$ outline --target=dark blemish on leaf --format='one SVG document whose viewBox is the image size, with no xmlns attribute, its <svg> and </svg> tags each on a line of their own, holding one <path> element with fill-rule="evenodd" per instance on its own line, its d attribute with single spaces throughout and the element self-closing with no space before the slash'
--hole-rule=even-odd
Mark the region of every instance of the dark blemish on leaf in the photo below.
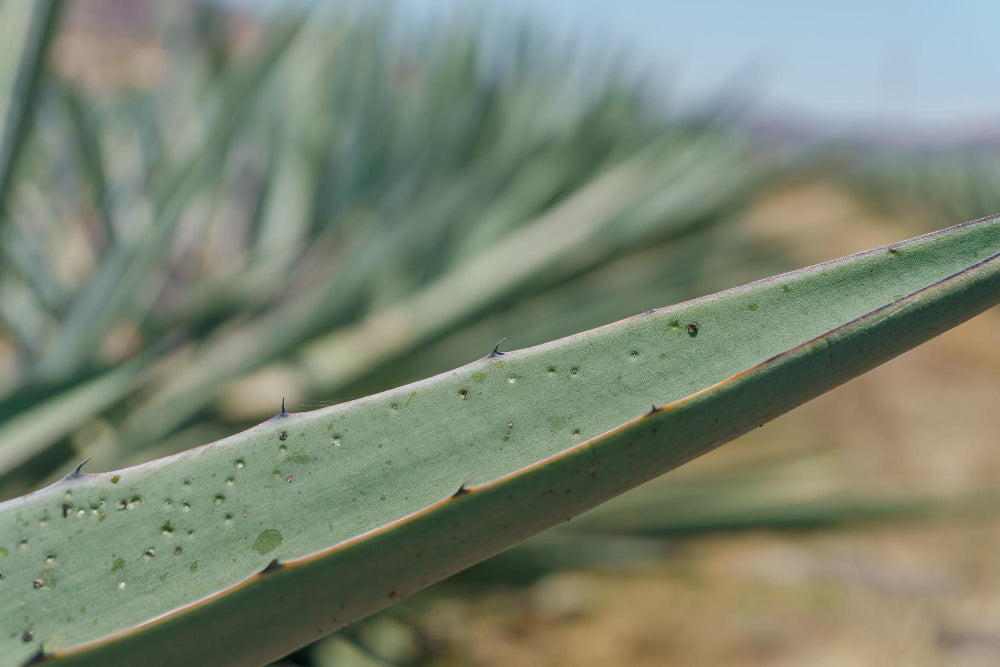
<svg viewBox="0 0 1000 667">
<path fill-rule="evenodd" d="M 120 476 L 118 475 L 113 475 L 110 480 L 112 484 L 116 484 L 120 481 Z"/>
<path fill-rule="evenodd" d="M 659 358 L 660 359 L 662 360 L 667 358 L 667 357 L 666 353 L 660 353 Z"/>
<path fill-rule="evenodd" d="M 92 457 L 87 457 L 74 468 L 72 472 L 71 472 L 63 478 L 63 481 L 69 481 L 81 478 L 86 476 L 86 474 L 82 473 L 81 470 L 84 465 L 92 459 Z"/>
<path fill-rule="evenodd" d="M 651 415 L 655 414 L 658 410 L 657 406 L 654 403 L 651 407 L 651 410 L 646 414 Z"/>
<path fill-rule="evenodd" d="M 126 562 L 122 557 L 116 558 L 110 571 L 113 573 L 114 572 L 122 569 L 126 566 Z"/>
<path fill-rule="evenodd" d="M 282 430 L 279 434 L 279 440 L 283 441 L 287 439 L 288 435 L 287 431 Z"/>
<path fill-rule="evenodd" d="M 282 568 L 283 564 L 277 559 L 273 559 L 261 570 L 259 574 L 266 575 L 274 572 Z"/>
<path fill-rule="evenodd" d="M 496 344 L 493 349 L 485 358 L 493 358 L 504 355 L 504 353 L 499 351 L 500 344 L 506 339 L 502 337 Z"/>
<path fill-rule="evenodd" d="M 590 471 L 590 475 L 592 478 L 596 477 L 597 471 L 595 466 L 591 464 Z"/>
<path fill-rule="evenodd" d="M 894 248 L 889 248 L 887 251 L 888 256 L 891 258 L 895 258 L 897 257 L 899 253 L 898 249 Z"/>
<path fill-rule="evenodd" d="M 782 288 L 781 288 L 784 293 L 788 293 L 792 290 L 791 289 L 788 285 L 783 285 Z"/>
<path fill-rule="evenodd" d="M 754 311 L 758 309 L 758 304 L 754 303 L 747 305 L 747 309 L 750 311 Z"/>
<path fill-rule="evenodd" d="M 576 375 L 578 372 L 578 368 L 576 367 L 572 367 L 571 369 L 571 373 L 572 375 Z"/>
<path fill-rule="evenodd" d="M 637 350 L 633 350 L 632 352 L 631 350 L 630 357 L 633 359 L 637 358 L 639 356 L 639 352 Z"/>
<path fill-rule="evenodd" d="M 63 502 L 62 507 L 62 514 L 63 518 L 65 518 L 69 515 L 72 508 L 72 505 Z"/>
<path fill-rule="evenodd" d="M 691 337 L 695 337 L 699 332 L 699 327 L 697 322 L 690 322 L 687 326 L 687 332 Z"/>
<path fill-rule="evenodd" d="M 25 643 L 31 642 L 33 639 L 33 631 L 27 630 L 22 633 L 21 639 Z"/>
<path fill-rule="evenodd" d="M 415 397 L 417 392 L 415 391 L 411 393 L 411 394 L 404 405 L 404 407 L 408 407 L 413 398 Z"/>
<path fill-rule="evenodd" d="M 466 389 L 462 389 L 458 391 L 458 397 L 462 400 L 466 400 L 468 397 L 468 392 Z"/>
<path fill-rule="evenodd" d="M 283 538 L 281 532 L 275 529 L 268 529 L 263 531 L 258 535 L 254 544 L 254 549 L 259 553 L 263 555 L 272 551 L 278 547 L 281 543 Z"/>
<path fill-rule="evenodd" d="M 193 573 L 197 571 L 198 567 L 198 561 L 194 561 L 190 564 L 189 569 L 189 571 Z"/>
<path fill-rule="evenodd" d="M 181 555 L 182 553 L 182 547 L 178 546 L 176 546 L 173 550 L 173 554 L 176 555 Z"/>
<path fill-rule="evenodd" d="M 470 493 L 469 489 L 467 489 L 465 483 L 462 483 L 458 489 L 451 497 L 456 498 Z"/>
<path fill-rule="evenodd" d="M 33 588 L 37 590 L 37 589 L 41 589 L 44 585 L 44 581 L 40 578 L 36 578 L 33 582 Z"/>
</svg>

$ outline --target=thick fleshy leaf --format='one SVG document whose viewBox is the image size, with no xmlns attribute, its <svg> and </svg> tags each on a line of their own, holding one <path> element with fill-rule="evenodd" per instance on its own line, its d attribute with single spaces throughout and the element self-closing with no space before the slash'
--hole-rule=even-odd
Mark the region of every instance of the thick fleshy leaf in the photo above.
<svg viewBox="0 0 1000 667">
<path fill-rule="evenodd" d="M 42 649 L 69 664 L 172 664 L 194 658 L 207 664 L 239 664 L 275 658 L 706 452 L 1000 302 L 1000 218 L 989 218 L 654 311 L 537 347 L 484 358 L 450 372 L 370 397 L 308 413 L 282 415 L 233 437 L 169 458 L 114 472 L 75 476 L 27 496 L 0 504 L 0 654 L 13 662 L 26 660 Z"/>
<path fill-rule="evenodd" d="M 0 11 L 0 91 L 0 200 L 6 200 L 17 155 L 28 133 L 28 118 L 44 63 L 46 50 L 51 39 L 62 3 L 56 0 L 40 0 L 32 3 L 5 3 Z"/>
</svg>

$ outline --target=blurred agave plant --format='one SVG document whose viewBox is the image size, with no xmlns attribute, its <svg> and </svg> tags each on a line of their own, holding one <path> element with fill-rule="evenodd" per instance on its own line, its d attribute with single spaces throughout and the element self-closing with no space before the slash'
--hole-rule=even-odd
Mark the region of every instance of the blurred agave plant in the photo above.
<svg viewBox="0 0 1000 667">
<path fill-rule="evenodd" d="M 995 147 L 982 146 L 975 149 L 909 150 L 887 155 L 864 155 L 853 175 L 853 182 L 857 189 L 882 204 L 899 205 L 900 201 L 912 207 L 931 207 L 943 216 L 954 216 L 971 219 L 993 214 L 1000 209 L 1000 158 Z"/>
<path fill-rule="evenodd" d="M 57 6 L 38 2 L 31 10 L 5 5 L 4 27 L 31 26 L 26 40 L 5 42 L 4 66 L 19 68 L 8 100 L 0 181 L 4 198 L 0 276 L 0 497 L 21 493 L 85 456 L 113 466 L 189 447 L 275 410 L 279 399 L 345 395 L 409 379 L 476 355 L 505 321 L 536 322 L 517 332 L 516 344 L 528 344 L 585 328 L 668 300 L 708 266 L 723 267 L 749 255 L 734 230 L 719 231 L 773 172 L 738 133 L 719 122 L 671 119 L 607 60 L 600 77 L 574 77 L 568 56 L 548 53 L 540 36 L 527 26 L 488 30 L 461 19 L 417 35 L 402 35 L 386 12 L 347 12 L 323 4 L 306 15 L 242 16 L 197 4 L 168 9 L 145 5 L 158 18 L 162 85 L 93 91 L 57 66 L 43 67 L 45 48 L 80 33 L 77 5 L 60 31 L 51 30 Z M 431 344 L 449 339 L 447 355 Z"/>
</svg>

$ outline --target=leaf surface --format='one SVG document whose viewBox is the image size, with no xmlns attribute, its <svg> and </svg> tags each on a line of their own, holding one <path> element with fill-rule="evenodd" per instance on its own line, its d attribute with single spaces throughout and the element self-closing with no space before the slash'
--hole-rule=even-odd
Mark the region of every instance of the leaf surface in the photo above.
<svg viewBox="0 0 1000 667">
<path fill-rule="evenodd" d="M 420 382 L 313 412 L 278 416 L 243 433 L 190 451 L 124 470 L 74 477 L 0 506 L 0 655 L 16 664 L 42 649 L 68 664 L 172 664 L 193 658 L 206 664 L 264 663 L 698 456 L 979 313 L 1000 300 L 1000 218 L 993 217 L 650 312 L 568 338 L 480 360 Z"/>
</svg>

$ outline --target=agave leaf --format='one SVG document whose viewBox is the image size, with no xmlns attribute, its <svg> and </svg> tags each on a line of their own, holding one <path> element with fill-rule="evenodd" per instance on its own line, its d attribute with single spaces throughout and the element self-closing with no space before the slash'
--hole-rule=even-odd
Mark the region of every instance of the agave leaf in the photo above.
<svg viewBox="0 0 1000 667">
<path fill-rule="evenodd" d="M 355 401 L 308 413 L 284 414 L 237 435 L 181 454 L 115 472 L 75 475 L 40 491 L 0 504 L 0 587 L 0 654 L 13 663 L 43 650 L 67 664 L 172 664 L 195 657 L 206 664 L 238 664 L 271 660 L 706 452 L 1000 302 L 1000 217 L 994 217 L 728 290 L 528 349 L 487 357 L 438 376 Z"/>
<path fill-rule="evenodd" d="M 44 63 L 44 58 L 62 3 L 56 0 L 41 0 L 37 2 L 23 3 L 19 2 L 5 3 L 0 11 L 0 68 L 0 168 L 0 201 L 6 200 L 17 155 L 28 132 L 27 120 Z"/>
<path fill-rule="evenodd" d="M 5 475 L 54 443 L 104 409 L 120 400 L 140 383 L 149 364 L 146 357 L 142 356 L 94 378 L 77 384 L 0 423 L 0 476 Z"/>
<path fill-rule="evenodd" d="M 735 205 L 769 170 L 763 170 L 738 147 L 709 132 L 678 150 L 667 136 L 613 167 L 502 241 L 473 255 L 410 296 L 371 313 L 368 317 L 307 342 L 301 353 L 303 370 L 312 388 L 339 389 L 372 367 L 412 350 L 528 287 L 559 281 L 606 262 L 650 236 L 681 234 L 719 209 Z M 235 378 L 288 351 L 316 329 L 329 312 L 365 288 L 373 268 L 389 263 L 402 243 L 417 243 L 415 236 L 427 230 L 426 224 L 395 228 L 387 243 L 363 248 L 347 261 L 347 267 L 325 284 L 294 299 L 237 331 L 218 334 L 198 354 L 201 362 L 174 376 L 140 406 L 125 424 L 126 441 L 137 444 L 168 434 L 218 396 L 222 381 Z M 649 197 L 647 205 L 635 204 Z"/>
<path fill-rule="evenodd" d="M 131 304 L 135 293 L 148 273 L 163 261 L 164 253 L 187 205 L 213 173 L 241 120 L 252 107 L 252 102 L 287 48 L 295 41 L 301 21 L 276 35 L 252 64 L 236 70 L 222 86 L 222 108 L 210 129 L 205 145 L 183 165 L 177 168 L 166 193 L 159 202 L 153 224 L 136 239 L 119 238 L 102 262 L 97 273 L 79 294 L 49 353 L 40 365 L 38 372 L 43 378 L 64 378 L 89 359 L 101 337 Z"/>
</svg>

